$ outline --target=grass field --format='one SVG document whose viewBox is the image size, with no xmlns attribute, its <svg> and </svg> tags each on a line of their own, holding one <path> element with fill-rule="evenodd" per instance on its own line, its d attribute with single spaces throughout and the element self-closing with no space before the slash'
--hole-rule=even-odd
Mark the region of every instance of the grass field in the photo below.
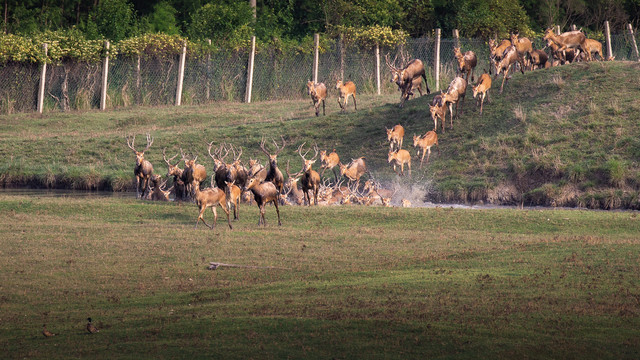
<svg viewBox="0 0 640 360">
<path fill-rule="evenodd" d="M 0 344 L 4 358 L 189 358 L 259 359 L 304 358 L 314 359 L 431 358 L 552 358 L 631 359 L 640 357 L 640 218 L 636 212 L 604 212 L 577 210 L 465 210 L 448 208 L 320 207 L 282 207 L 283 227 L 277 227 L 273 207 L 267 209 L 267 228 L 257 228 L 257 207 L 241 206 L 241 218 L 230 231 L 222 220 L 216 229 L 193 228 L 198 209 L 192 204 L 142 202 L 129 197 L 65 197 L 0 194 L 0 226 L 4 229 L 0 251 Z M 221 267 L 214 271 L 206 268 L 212 262 L 283 269 Z M 92 317 L 100 332 L 91 336 L 85 331 L 86 317 Z M 57 336 L 47 339 L 40 334 L 44 323 Z"/>
</svg>

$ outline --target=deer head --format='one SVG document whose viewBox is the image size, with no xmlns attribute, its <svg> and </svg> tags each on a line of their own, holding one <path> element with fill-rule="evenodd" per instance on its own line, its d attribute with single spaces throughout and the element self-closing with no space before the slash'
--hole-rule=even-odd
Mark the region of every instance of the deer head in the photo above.
<svg viewBox="0 0 640 360">
<path fill-rule="evenodd" d="M 302 153 L 303 148 L 305 144 L 304 142 L 303 144 L 301 144 L 297 151 L 298 153 L 301 157 L 303 161 L 303 172 L 306 172 L 310 170 L 312 166 L 315 162 L 318 155 L 318 150 L 317 146 L 314 146 L 315 153 L 312 159 L 308 160 L 305 158 L 308 153 L 311 149 L 307 150 L 308 151 L 303 154 Z"/>
<path fill-rule="evenodd" d="M 150 135 L 151 134 L 147 133 L 147 145 L 144 150 L 140 152 L 138 151 L 134 148 L 135 136 L 135 134 L 131 140 L 130 141 L 129 137 L 126 138 L 128 147 L 133 150 L 133 151 L 136 155 L 136 165 L 139 166 L 144 162 L 144 153 L 149 149 L 152 144 L 154 140 Z"/>
<path fill-rule="evenodd" d="M 273 142 L 276 148 L 276 152 L 272 154 L 265 148 L 265 142 L 266 142 L 264 138 L 262 138 L 260 145 L 260 149 L 268 156 L 269 160 L 270 163 L 272 167 L 277 167 L 277 157 L 279 153 L 283 150 L 286 145 L 286 140 L 285 142 L 284 137 L 281 136 L 282 141 L 282 145 L 283 146 L 279 147 L 276 141 L 272 139 Z"/>
</svg>

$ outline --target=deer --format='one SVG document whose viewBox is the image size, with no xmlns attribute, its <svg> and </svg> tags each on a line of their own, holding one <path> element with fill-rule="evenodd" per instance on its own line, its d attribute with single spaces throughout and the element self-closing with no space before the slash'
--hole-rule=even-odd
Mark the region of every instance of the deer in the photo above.
<svg viewBox="0 0 640 360">
<path fill-rule="evenodd" d="M 242 190 L 233 182 L 225 181 L 226 187 L 225 185 L 225 189 L 226 205 L 230 212 L 232 204 L 234 211 L 234 221 L 239 219 L 239 202 L 242 194 Z"/>
<path fill-rule="evenodd" d="M 463 112 L 463 105 L 466 94 L 467 83 L 465 79 L 458 76 L 452 80 L 446 92 L 441 94 L 443 102 L 449 106 L 450 118 L 450 125 L 453 130 L 453 104 L 456 103 L 456 113 L 455 117 L 458 118 Z M 458 106 L 460 106 L 460 110 L 458 110 Z"/>
<path fill-rule="evenodd" d="M 576 53 L 575 56 L 579 56 L 580 51 L 586 52 L 587 60 L 591 60 L 590 54 L 586 48 L 586 36 L 580 31 L 572 31 L 563 33 L 557 36 L 552 28 L 548 28 L 545 32 L 544 39 L 549 40 L 559 46 L 558 50 L 564 54 L 567 49 L 575 49 Z"/>
<path fill-rule="evenodd" d="M 586 39 L 585 40 L 585 53 L 589 53 L 591 59 L 595 59 L 595 55 L 599 56 L 601 60 L 604 60 L 602 49 L 602 43 L 597 40 L 588 38 Z"/>
<path fill-rule="evenodd" d="M 361 157 L 357 159 L 352 159 L 349 165 L 345 165 L 340 162 L 339 164 L 341 176 L 345 176 L 350 182 L 355 182 L 355 188 L 357 188 L 361 177 L 367 170 L 365 161 L 365 157 Z"/>
<path fill-rule="evenodd" d="M 336 87 L 339 91 L 339 95 L 338 102 L 341 108 L 341 112 L 346 112 L 346 109 L 349 95 L 353 97 L 354 107 L 357 112 L 356 93 L 356 85 L 352 81 L 348 81 L 344 83 L 339 79 L 336 84 Z M 339 99 L 343 99 L 344 105 Z"/>
<path fill-rule="evenodd" d="M 258 177 L 260 182 L 264 181 L 267 175 L 267 169 L 255 159 L 250 159 L 248 164 L 249 166 L 248 171 L 248 175 L 247 180 L 252 177 Z"/>
<path fill-rule="evenodd" d="M 169 201 L 169 196 L 171 191 L 173 187 L 166 190 L 162 190 L 166 186 L 168 179 L 161 183 L 162 177 L 159 175 L 153 174 L 150 181 L 153 185 L 149 186 L 151 191 L 148 199 L 154 201 Z"/>
<path fill-rule="evenodd" d="M 485 98 L 489 98 L 488 92 L 491 87 L 492 82 L 491 78 L 488 73 L 487 75 L 486 70 L 481 76 L 478 82 L 475 86 L 472 86 L 473 93 L 473 97 L 477 99 L 476 102 L 476 108 L 479 102 L 480 110 L 480 115 L 482 115 L 483 109 L 483 105 Z"/>
<path fill-rule="evenodd" d="M 297 205 L 302 205 L 304 202 L 304 194 L 300 188 L 298 187 L 298 183 L 302 174 L 301 172 L 291 174 L 289 170 L 289 161 L 287 161 L 286 171 L 287 175 L 287 180 L 286 180 L 283 188 L 285 193 L 282 195 L 286 197 L 284 198 L 290 197 L 290 202 Z"/>
<path fill-rule="evenodd" d="M 489 43 L 490 53 L 490 63 L 489 74 L 491 74 L 492 67 L 497 66 L 497 63 L 502 59 L 504 51 L 511 45 L 511 41 L 506 39 L 501 41 L 500 45 L 496 45 L 496 40 L 490 38 L 488 42 Z"/>
<path fill-rule="evenodd" d="M 454 47 L 454 55 L 457 60 L 458 64 L 458 71 L 463 77 L 466 72 L 466 81 L 469 82 L 469 75 L 471 75 L 471 81 L 474 81 L 474 74 L 475 68 L 477 64 L 477 57 L 473 51 L 468 51 L 463 54 L 459 47 Z"/>
<path fill-rule="evenodd" d="M 524 63 L 522 58 L 515 47 L 511 46 L 505 50 L 502 60 L 498 64 L 496 74 L 494 77 L 494 79 L 503 71 L 503 78 L 500 90 L 500 94 L 502 94 L 505 81 L 509 79 L 508 73 L 511 66 L 517 62 L 520 64 L 520 69 L 523 75 L 524 73 Z"/>
<path fill-rule="evenodd" d="M 437 122 L 438 118 L 440 119 L 442 132 L 444 133 L 445 129 L 445 124 L 447 108 L 446 103 L 442 99 L 442 95 L 436 95 L 429 106 L 431 116 L 434 122 L 434 127 L 433 131 L 436 131 L 437 127 Z"/>
<path fill-rule="evenodd" d="M 389 60 L 387 55 L 385 55 L 385 60 L 387 65 L 390 69 L 392 77 L 390 81 L 396 83 L 401 93 L 401 101 L 398 107 L 403 107 L 405 102 L 413 93 L 412 89 L 417 89 L 422 97 L 423 94 L 421 87 L 423 77 L 426 85 L 426 93 L 430 94 L 430 89 L 429 89 L 423 62 L 419 59 L 414 59 L 410 61 L 401 69 L 394 66 Z"/>
<path fill-rule="evenodd" d="M 149 181 L 153 173 L 153 166 L 148 160 L 144 159 L 144 153 L 150 148 L 154 140 L 147 132 L 147 144 L 144 150 L 140 152 L 134 148 L 135 134 L 130 141 L 129 137 L 126 138 L 128 147 L 136 154 L 136 164 L 134 168 L 134 173 L 136 180 L 136 198 L 144 198 L 149 185 Z"/>
<path fill-rule="evenodd" d="M 278 225 L 281 226 L 281 222 L 280 217 L 278 204 L 279 198 L 279 192 L 275 185 L 270 181 L 259 182 L 259 179 L 254 177 L 249 179 L 243 191 L 251 191 L 260 210 L 258 226 L 262 225 L 266 227 L 265 210 L 265 205 L 271 201 L 275 206 L 278 218 Z"/>
<path fill-rule="evenodd" d="M 263 138 L 260 144 L 260 149 L 268 156 L 269 162 L 269 170 L 264 181 L 268 181 L 273 182 L 276 187 L 281 194 L 284 182 L 284 177 L 282 173 L 277 166 L 277 157 L 280 152 L 286 147 L 286 143 L 283 137 L 281 137 L 283 146 L 279 147 L 275 140 L 272 140 L 276 148 L 276 152 L 272 154 L 265 148 L 265 139 Z"/>
<path fill-rule="evenodd" d="M 241 147 L 238 148 L 238 153 L 236 153 L 236 148 L 230 143 L 230 148 L 233 153 L 233 159 L 232 163 L 227 165 L 229 169 L 227 176 L 227 180 L 236 184 L 240 184 L 244 185 L 248 178 L 248 171 L 242 164 L 240 160 L 243 151 Z"/>
<path fill-rule="evenodd" d="M 181 147 L 180 150 L 182 159 L 185 163 L 185 169 L 183 170 L 183 174 L 182 179 L 185 184 L 188 193 L 191 197 L 195 197 L 195 188 L 198 187 L 199 188 L 201 183 L 206 179 L 207 175 L 205 167 L 201 164 L 197 164 L 197 155 L 192 160 L 187 158 Z"/>
<path fill-rule="evenodd" d="M 560 46 L 555 43 L 551 40 L 547 39 L 547 46 L 544 48 L 549 47 L 551 50 L 551 58 L 552 56 L 554 66 L 561 65 L 567 63 L 572 63 L 576 58 L 576 49 L 567 49 L 564 51 L 560 51 Z"/>
<path fill-rule="evenodd" d="M 229 211 L 227 208 L 227 203 L 225 191 L 219 188 L 207 188 L 201 191 L 198 185 L 194 189 L 194 197 L 196 205 L 199 207 L 199 214 L 195 226 L 196 229 L 200 219 L 208 227 L 212 229 L 216 226 L 217 218 L 217 214 L 216 207 L 219 205 L 226 214 L 229 228 L 232 229 Z M 208 225 L 204 218 L 204 212 L 210 207 L 214 215 L 213 225 Z"/>
<path fill-rule="evenodd" d="M 546 68 L 547 66 L 548 59 L 548 55 L 544 51 L 538 49 L 534 50 L 530 53 L 531 61 L 531 70 Z"/>
<path fill-rule="evenodd" d="M 393 164 L 393 168 L 396 173 L 400 175 L 404 176 L 404 165 L 407 164 L 408 166 L 408 172 L 411 177 L 411 156 L 408 150 L 400 149 L 396 151 L 388 151 L 388 162 Z M 397 165 L 399 165 L 401 169 L 401 173 L 399 174 L 397 173 L 396 168 Z"/>
<path fill-rule="evenodd" d="M 393 127 L 394 128 L 388 129 L 385 127 L 387 133 L 387 137 L 390 144 L 390 151 L 398 150 L 401 149 L 405 132 L 404 128 L 399 124 L 398 124 Z"/>
<path fill-rule="evenodd" d="M 320 176 L 322 177 L 324 173 L 327 169 L 331 169 L 334 174 L 335 180 L 337 184 L 338 180 L 337 174 L 335 168 L 340 161 L 340 159 L 334 148 L 333 151 L 327 155 L 327 151 L 323 149 L 320 153 L 321 166 L 322 170 Z"/>
<path fill-rule="evenodd" d="M 176 158 L 179 154 L 174 155 L 171 159 L 167 159 L 166 154 L 166 148 L 163 148 L 163 158 L 168 167 L 167 177 L 173 176 L 173 187 L 175 195 L 175 200 L 179 200 L 178 201 L 186 199 L 186 189 L 185 184 L 182 179 L 183 169 L 178 168 L 178 164 L 183 160 L 178 161 L 174 166 L 171 161 Z"/>
<path fill-rule="evenodd" d="M 320 175 L 316 171 L 312 169 L 312 166 L 315 162 L 318 155 L 318 151 L 317 146 L 314 146 L 315 153 L 311 161 L 305 158 L 308 153 L 310 149 L 305 152 L 304 154 L 302 153 L 305 142 L 299 146 L 297 152 L 303 161 L 302 175 L 300 181 L 306 204 L 310 206 L 312 205 L 310 196 L 309 191 L 313 191 L 313 197 L 315 205 L 319 204 L 317 199 L 320 182 Z"/>
<path fill-rule="evenodd" d="M 520 38 L 518 33 L 511 33 L 511 42 L 513 46 L 515 46 L 519 56 L 523 58 L 523 62 L 526 66 L 527 60 L 527 55 L 533 51 L 533 47 L 531 42 L 528 38 L 524 37 Z"/>
<path fill-rule="evenodd" d="M 325 115 L 325 100 L 327 96 L 327 89 L 324 83 L 320 82 L 321 83 L 313 83 L 312 81 L 308 81 L 307 84 L 308 95 L 310 95 L 315 109 L 315 115 L 319 117 L 319 111 L 320 103 L 322 103 L 323 115 Z"/>
<path fill-rule="evenodd" d="M 421 151 L 422 155 L 420 164 L 420 168 L 422 168 L 424 159 L 425 153 L 427 153 L 427 164 L 429 161 L 431 150 L 432 145 L 438 145 L 438 140 L 437 135 L 435 131 L 427 131 L 424 135 L 420 136 L 413 135 L 413 143 L 414 147 L 418 148 L 417 153 L 418 157 Z M 438 152 L 440 155 L 440 149 L 438 146 Z"/>
<path fill-rule="evenodd" d="M 226 190 L 226 181 L 235 182 L 237 177 L 237 171 L 235 167 L 231 164 L 227 164 L 224 160 L 229 154 L 230 150 L 225 147 L 223 143 L 220 147 L 212 154 L 211 150 L 213 146 L 213 142 L 208 143 L 208 144 L 208 152 L 214 163 L 215 183 L 217 187 L 223 190 Z M 226 151 L 224 155 L 222 155 L 222 150 Z"/>
</svg>

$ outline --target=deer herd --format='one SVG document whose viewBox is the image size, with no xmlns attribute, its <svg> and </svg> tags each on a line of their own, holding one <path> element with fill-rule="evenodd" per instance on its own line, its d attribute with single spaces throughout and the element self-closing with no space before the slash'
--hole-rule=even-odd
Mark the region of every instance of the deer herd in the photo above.
<svg viewBox="0 0 640 360">
<path fill-rule="evenodd" d="M 207 177 L 205 165 L 197 163 L 198 156 L 189 157 L 183 150 L 169 159 L 164 148 L 162 153 L 168 169 L 165 181 L 160 175 L 153 174 L 153 165 L 143 157 L 155 140 L 147 133 L 145 150 L 137 151 L 135 147 L 135 136 L 127 138 L 127 145 L 136 154 L 135 177 L 137 198 L 152 200 L 169 200 L 172 192 L 176 201 L 192 201 L 198 206 L 199 212 L 195 226 L 201 221 L 212 230 L 216 226 L 218 206 L 226 214 L 228 226 L 232 229 L 230 213 L 232 208 L 234 221 L 239 219 L 239 201 L 256 204 L 259 209 L 259 225 L 266 225 L 265 206 L 270 203 L 274 205 L 281 226 L 279 205 L 361 204 L 389 206 L 393 192 L 382 187 L 370 178 L 361 187 L 360 178 L 368 172 L 364 156 L 353 160 L 346 166 L 335 151 L 319 150 L 317 145 L 305 149 L 305 143 L 299 145 L 296 152 L 302 160 L 302 169 L 294 174 L 290 170 L 290 160 L 286 165 L 286 180 L 278 165 L 278 156 L 288 144 L 282 137 L 281 144 L 272 139 L 273 151 L 263 138 L 258 147 L 267 156 L 267 166 L 263 166 L 257 159 L 251 159 L 245 164 L 241 158 L 244 150 L 231 144 L 222 144 L 215 148 L 213 142 L 208 143 L 208 153 L 213 162 L 213 173 L 210 187 L 200 188 Z M 602 60 L 602 44 L 585 36 L 580 30 L 557 34 L 549 28 L 544 37 L 548 45 L 543 49 L 534 49 L 530 40 L 515 34 L 499 43 L 493 39 L 489 40 L 489 74 L 486 70 L 470 88 L 481 116 L 492 85 L 491 72 L 495 68 L 494 80 L 502 72 L 501 94 L 510 72 L 518 67 L 521 72 L 555 66 L 576 61 L 591 61 L 597 55 Z M 455 47 L 454 54 L 457 64 L 457 75 L 446 89 L 433 97 L 428 109 L 434 124 L 434 128 L 419 136 L 413 135 L 413 143 L 422 169 L 425 154 L 429 163 L 432 147 L 438 144 L 438 119 L 444 134 L 447 110 L 450 118 L 449 128 L 453 130 L 454 108 L 456 119 L 461 115 L 469 81 L 475 82 L 476 53 Z M 395 83 L 401 93 L 399 108 L 417 91 L 423 96 L 421 80 L 425 80 L 426 95 L 430 93 L 423 63 L 418 59 L 411 60 L 404 66 L 398 67 L 385 56 L 386 63 L 391 72 L 391 82 Z M 386 130 L 389 144 L 388 161 L 398 175 L 411 174 L 411 153 L 402 147 L 405 131 L 400 124 Z M 338 91 L 338 103 L 342 112 L 346 112 L 350 95 L 357 112 L 356 85 L 351 81 L 338 80 L 335 87 Z M 321 105 L 324 116 L 327 85 L 309 81 L 306 86 L 318 117 Z M 204 212 L 210 207 L 215 217 L 211 225 L 204 220 Z M 335 181 L 330 185 L 330 178 L 324 178 L 325 170 L 332 170 Z M 313 169 L 319 156 L 319 172 Z M 165 188 L 170 177 L 173 181 L 170 188 Z M 402 206 L 410 206 L 408 201 L 403 199 Z M 548 47 L 552 51 L 549 56 L 545 51 Z M 307 157 L 313 149 L 313 157 Z M 184 169 L 178 166 L 184 161 Z"/>
</svg>

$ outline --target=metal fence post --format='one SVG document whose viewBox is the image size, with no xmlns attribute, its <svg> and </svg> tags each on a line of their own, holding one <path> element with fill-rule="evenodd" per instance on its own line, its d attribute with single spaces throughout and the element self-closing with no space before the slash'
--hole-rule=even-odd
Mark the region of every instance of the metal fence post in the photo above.
<svg viewBox="0 0 640 360">
<path fill-rule="evenodd" d="M 613 56 L 612 52 L 611 37 L 609 23 L 608 21 L 605 21 L 604 26 L 605 24 L 605 37 L 607 49 L 607 59 L 611 59 L 612 55 Z"/>
<path fill-rule="evenodd" d="M 43 43 L 43 49 L 45 57 L 45 60 L 42 66 L 40 80 L 40 84 L 39 88 L 38 95 L 37 109 L 38 113 L 43 113 L 43 105 L 45 85 L 46 77 L 46 73 L 48 50 L 48 43 Z"/>
<path fill-rule="evenodd" d="M 629 33 L 631 37 L 634 48 L 634 50 L 636 57 L 637 61 L 640 61 L 640 55 L 639 53 L 637 44 L 633 29 L 633 27 L 631 23 L 628 24 Z"/>
<path fill-rule="evenodd" d="M 106 99 L 108 83 L 109 54 L 110 44 L 108 40 L 104 42 L 105 56 L 103 60 L 102 82 L 100 102 L 100 110 L 106 110 Z"/>
<path fill-rule="evenodd" d="M 178 78 L 176 94 L 175 106 L 181 106 L 181 99 L 183 84 L 184 76 L 184 72 L 186 56 L 186 41 L 184 41 L 180 57 L 179 66 Z"/>
<path fill-rule="evenodd" d="M 380 70 L 380 49 L 379 44 L 376 44 L 375 50 L 376 70 L 376 77 L 377 95 L 381 95 L 381 91 Z"/>
<path fill-rule="evenodd" d="M 314 52 L 313 73 L 313 82 L 314 84 L 318 82 L 318 76 L 319 56 L 319 34 L 317 33 L 315 34 L 314 35 Z"/>
<path fill-rule="evenodd" d="M 435 54 L 434 70 L 435 76 L 435 84 L 436 82 L 435 88 L 437 92 L 440 88 L 440 51 L 441 33 L 441 29 L 437 28 L 436 31 Z"/>
<path fill-rule="evenodd" d="M 255 40 L 256 40 L 255 36 L 252 36 L 251 43 L 251 52 L 249 58 L 248 64 L 247 79 L 245 99 L 246 104 L 251 102 L 252 89 L 253 75 L 254 66 L 255 50 Z"/>
</svg>

